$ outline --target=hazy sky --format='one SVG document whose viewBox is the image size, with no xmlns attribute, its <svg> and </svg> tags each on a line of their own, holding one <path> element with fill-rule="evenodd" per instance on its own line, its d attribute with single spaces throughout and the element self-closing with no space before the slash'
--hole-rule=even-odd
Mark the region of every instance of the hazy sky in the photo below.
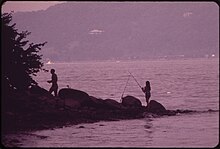
<svg viewBox="0 0 220 149">
<path fill-rule="evenodd" d="M 14 12 L 31 11 L 44 10 L 51 6 L 52 6 L 59 3 L 64 3 L 64 1 L 5 1 L 7 2 L 3 3 L 2 7 L 2 11 L 3 13 L 8 12 L 14 11 Z"/>
</svg>

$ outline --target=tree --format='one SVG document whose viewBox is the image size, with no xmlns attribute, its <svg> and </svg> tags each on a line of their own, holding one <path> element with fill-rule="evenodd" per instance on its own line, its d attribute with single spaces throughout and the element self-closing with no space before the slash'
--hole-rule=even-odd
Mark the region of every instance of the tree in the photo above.
<svg viewBox="0 0 220 149">
<path fill-rule="evenodd" d="M 37 82 L 31 77 L 41 70 L 45 70 L 41 67 L 43 67 L 43 63 L 41 62 L 42 56 L 43 55 L 38 55 L 38 53 L 41 49 L 46 43 L 47 42 L 37 44 L 31 43 L 27 40 L 24 39 L 31 33 L 27 31 L 18 32 L 18 31 L 15 27 L 15 23 L 11 25 L 12 17 L 12 13 L 5 13 L 1 15 L 2 30 L 1 28 L 1 38 L 2 42 L 1 46 L 2 58 L 2 82 L 3 93 L 8 93 L 11 91 L 17 91 L 22 92 L 26 90 L 31 86 L 37 84 Z"/>
</svg>

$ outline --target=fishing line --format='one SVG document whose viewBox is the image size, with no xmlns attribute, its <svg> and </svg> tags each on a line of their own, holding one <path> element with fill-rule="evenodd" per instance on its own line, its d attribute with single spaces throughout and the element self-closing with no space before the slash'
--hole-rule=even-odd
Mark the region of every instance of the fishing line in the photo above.
<svg viewBox="0 0 220 149">
<path fill-rule="evenodd" d="M 124 90 L 122 94 L 121 99 L 122 100 L 125 90 L 127 86 L 128 82 L 130 78 L 130 74 L 129 76 L 126 83 Z"/>
<path fill-rule="evenodd" d="M 142 87 L 141 86 L 136 79 L 131 73 L 131 72 L 128 71 L 130 74 L 134 79 L 138 85 L 141 89 L 142 91 Z"/>
</svg>

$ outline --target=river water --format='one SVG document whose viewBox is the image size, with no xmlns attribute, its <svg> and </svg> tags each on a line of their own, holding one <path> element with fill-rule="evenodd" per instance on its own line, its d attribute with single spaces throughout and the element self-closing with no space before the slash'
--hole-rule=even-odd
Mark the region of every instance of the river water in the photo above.
<svg viewBox="0 0 220 149">
<path fill-rule="evenodd" d="M 179 114 L 175 116 L 151 117 L 140 119 L 113 121 L 103 121 L 95 123 L 74 125 L 61 128 L 27 132 L 18 132 L 14 134 L 9 134 L 3 137 L 3 144 L 7 146 L 30 147 L 215 147 L 219 142 L 219 59 L 214 58 L 210 59 L 205 58 L 203 59 L 186 59 L 164 60 L 135 61 L 97 62 L 83 62 L 69 63 L 49 64 L 44 67 L 48 69 L 55 68 L 58 78 L 59 88 L 64 88 L 68 85 L 72 88 L 87 92 L 89 95 L 104 99 L 110 98 L 120 102 L 121 96 L 131 95 L 140 99 L 143 105 L 146 105 L 144 95 L 141 91 L 137 83 L 138 82 L 141 86 L 145 85 L 146 80 L 150 80 L 152 91 L 151 99 L 159 102 L 165 106 L 167 110 L 174 110 L 178 109 L 187 110 L 195 110 L 198 112 L 187 114 Z M 48 72 L 41 72 L 35 78 L 41 87 L 49 89 L 50 85 L 45 81 L 50 80 L 51 74 Z M 137 82 L 129 75 L 129 71 L 136 78 Z M 208 112 L 209 109 L 216 111 Z M 129 77 L 128 83 L 126 83 Z"/>
</svg>

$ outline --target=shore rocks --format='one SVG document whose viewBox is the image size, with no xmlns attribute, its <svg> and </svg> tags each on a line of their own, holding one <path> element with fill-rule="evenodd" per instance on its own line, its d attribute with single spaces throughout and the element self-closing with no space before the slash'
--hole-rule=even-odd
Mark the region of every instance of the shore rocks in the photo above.
<svg viewBox="0 0 220 149">
<path fill-rule="evenodd" d="M 67 124 L 76 124 L 88 122 L 96 122 L 102 120 L 115 120 L 128 119 L 143 118 L 150 115 L 157 116 L 170 115 L 174 115 L 178 113 L 188 113 L 193 111 L 175 110 L 171 111 L 166 109 L 163 105 L 158 102 L 154 100 L 151 100 L 147 107 L 143 106 L 142 105 L 140 100 L 132 96 L 127 96 L 122 99 L 122 104 L 112 99 L 105 99 L 105 100 L 91 96 L 90 96 L 85 92 L 79 90 L 68 88 L 62 88 L 59 92 L 57 97 L 52 96 L 48 91 L 42 88 L 36 86 L 31 89 L 29 94 L 23 95 L 18 95 L 12 98 L 11 96 L 4 100 L 2 107 L 4 107 L 2 114 L 3 127 L 3 131 L 12 129 L 16 130 L 41 129 L 46 129 L 52 127 L 59 126 L 63 126 Z"/>
<path fill-rule="evenodd" d="M 91 107 L 97 109 L 111 109 L 111 106 L 105 103 L 106 102 L 102 99 L 91 96 L 90 97 L 90 102 L 86 104 L 87 107 Z"/>
<path fill-rule="evenodd" d="M 127 97 L 123 97 L 122 100 L 122 105 L 126 107 L 141 107 L 142 105 L 139 99 L 136 98 L 132 96 L 125 96 Z"/>
<path fill-rule="evenodd" d="M 68 88 L 62 88 L 58 93 L 58 97 L 62 99 L 63 101 L 64 99 L 64 104 L 68 106 L 73 106 L 71 107 L 78 108 L 84 106 L 92 105 L 93 103 L 93 101 L 91 100 L 89 95 L 85 92 L 79 90 Z"/>
<path fill-rule="evenodd" d="M 88 101 L 90 98 L 90 96 L 86 93 L 82 91 L 74 89 L 68 88 L 63 88 L 59 90 L 58 95 L 61 99 L 66 99 L 68 98 L 76 100 L 83 102 L 84 101 Z"/>
<path fill-rule="evenodd" d="M 115 100 L 111 99 L 105 99 L 104 102 L 114 109 L 114 108 L 117 109 L 122 109 L 125 107 L 123 105 Z"/>
<path fill-rule="evenodd" d="M 154 100 L 150 100 L 150 101 L 146 108 L 146 111 L 151 113 L 160 114 L 160 115 L 166 112 L 167 111 L 163 105 L 158 102 Z"/>
<path fill-rule="evenodd" d="M 29 89 L 29 93 L 36 96 L 43 96 L 51 98 L 53 98 L 53 97 L 47 90 L 36 85 L 34 86 L 33 86 Z"/>
</svg>

